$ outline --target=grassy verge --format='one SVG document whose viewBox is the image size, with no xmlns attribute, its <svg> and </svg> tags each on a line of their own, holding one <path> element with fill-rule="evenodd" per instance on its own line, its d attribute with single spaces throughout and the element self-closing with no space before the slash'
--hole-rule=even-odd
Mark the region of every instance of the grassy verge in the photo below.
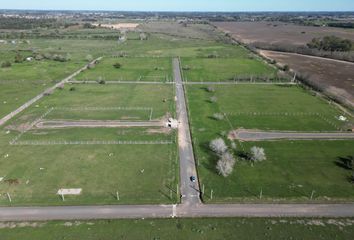
<svg viewBox="0 0 354 240">
<path fill-rule="evenodd" d="M 103 239 L 191 239 L 221 239 L 225 240 L 230 239 L 319 239 L 323 240 L 342 239 L 350 239 L 354 232 L 353 223 L 353 219 L 252 219 L 244 218 L 226 219 L 220 218 L 218 219 L 169 219 L 155 220 L 151 219 L 143 220 L 104 220 L 100 221 L 50 222 L 14 223 L 0 223 L 0 233 L 3 240 L 28 239 L 64 239 Z"/>
</svg>

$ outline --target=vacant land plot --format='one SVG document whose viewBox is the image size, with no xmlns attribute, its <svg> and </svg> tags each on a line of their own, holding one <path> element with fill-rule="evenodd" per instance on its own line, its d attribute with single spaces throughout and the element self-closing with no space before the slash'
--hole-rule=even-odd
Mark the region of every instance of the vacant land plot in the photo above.
<svg viewBox="0 0 354 240">
<path fill-rule="evenodd" d="M 289 239 L 293 238 L 330 240 L 335 239 L 350 239 L 354 232 L 353 227 L 354 219 L 297 219 L 249 219 L 245 218 L 223 219 L 219 219 L 170 219 L 156 220 L 152 219 L 142 220 L 112 220 L 90 221 L 72 221 L 40 222 L 2 223 L 0 226 L 0 233 L 3 240 L 14 240 L 20 238 L 24 240 L 31 239 L 46 240 L 50 236 L 54 236 L 71 240 L 83 238 L 89 240 L 94 239 L 111 240 L 113 236 L 118 236 L 123 239 L 227 239 L 280 239 Z"/>
<path fill-rule="evenodd" d="M 185 81 L 207 82 L 230 81 L 235 81 L 246 78 L 249 79 L 253 77 L 255 79 L 258 77 L 269 77 L 270 79 L 276 76 L 276 70 L 268 66 L 259 59 L 255 59 L 251 56 L 241 56 L 238 58 L 216 58 L 212 59 L 206 58 L 182 58 L 182 65 Z"/>
<path fill-rule="evenodd" d="M 314 97 L 304 90 L 296 86 L 222 86 L 214 87 L 213 91 L 207 91 L 207 86 L 188 86 L 188 93 L 193 139 L 198 165 L 198 169 L 201 182 L 207 188 L 204 200 L 210 201 L 210 190 L 214 191 L 213 201 L 223 202 L 255 200 L 263 190 L 263 201 L 271 199 L 280 201 L 293 199 L 306 201 L 313 190 L 317 191 L 316 200 L 333 199 L 351 199 L 353 192 L 352 185 L 347 179 L 351 172 L 335 164 L 339 157 L 353 156 L 353 141 L 341 141 L 337 142 L 325 141 L 289 141 L 246 143 L 236 142 L 237 148 L 234 156 L 241 156 L 249 151 L 253 145 L 264 147 L 268 159 L 264 162 L 253 165 L 244 160 L 239 160 L 232 175 L 227 178 L 218 175 L 215 169 L 217 158 L 209 149 L 208 145 L 211 140 L 221 137 L 231 144 L 227 139 L 227 135 L 231 129 L 244 128 L 251 129 L 274 130 L 307 131 L 335 131 L 341 129 L 345 130 L 353 122 L 348 115 L 349 122 L 341 122 L 337 116 L 346 115 L 319 98 Z M 221 120 L 216 120 L 215 113 L 221 113 Z"/>
<path fill-rule="evenodd" d="M 320 27 L 300 26 L 288 23 L 274 22 L 214 22 L 213 24 L 223 30 L 231 33 L 234 38 L 245 43 L 263 42 L 270 44 L 277 44 L 304 45 L 311 41 L 314 38 L 319 38 L 330 35 L 334 35 L 340 37 L 354 40 L 354 31 L 340 28 L 324 27 Z"/>
<path fill-rule="evenodd" d="M 169 58 L 105 58 L 93 69 L 87 70 L 78 76 L 77 77 L 78 80 L 92 80 L 131 81 L 171 81 L 171 68 L 172 60 Z M 115 67 L 114 64 L 121 64 Z"/>
<path fill-rule="evenodd" d="M 282 64 L 290 66 L 293 70 L 302 74 L 303 75 L 308 76 L 308 81 L 330 95 L 335 97 L 354 107 L 354 64 L 350 63 L 341 62 L 334 60 L 313 57 L 289 53 L 285 53 L 269 51 L 261 51 L 262 54 L 269 58 L 273 59 Z"/>
<path fill-rule="evenodd" d="M 175 189 L 177 182 L 177 155 L 175 141 L 175 133 L 161 128 L 130 128 L 110 129 L 106 128 L 45 130 L 36 128 L 34 124 L 38 119 L 46 119 L 123 120 L 128 121 L 134 117 L 144 120 L 159 119 L 174 111 L 173 88 L 169 86 L 105 85 L 75 85 L 75 90 L 69 85 L 64 88 L 45 98 L 13 120 L 0 131 L 0 159 L 1 165 L 0 176 L 4 178 L 0 185 L 0 205 L 10 205 L 6 192 L 10 194 L 13 205 L 107 204 L 168 203 L 177 201 L 176 194 L 171 195 L 169 187 Z M 66 197 L 64 203 L 56 193 L 60 188 L 83 188 L 80 196 Z M 121 199 L 117 202 L 117 191 Z M 154 111 L 145 111 L 149 108 Z"/>
</svg>

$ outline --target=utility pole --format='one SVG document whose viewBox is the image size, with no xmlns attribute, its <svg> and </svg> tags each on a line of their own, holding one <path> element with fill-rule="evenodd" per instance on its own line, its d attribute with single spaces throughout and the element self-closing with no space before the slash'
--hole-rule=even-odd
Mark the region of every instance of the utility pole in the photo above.
<svg viewBox="0 0 354 240">
<path fill-rule="evenodd" d="M 262 199 L 263 191 L 262 187 L 261 189 L 259 198 Z"/>
<path fill-rule="evenodd" d="M 310 200 L 311 199 L 312 200 L 314 196 L 315 192 L 314 189 L 311 194 Z"/>
<path fill-rule="evenodd" d="M 211 189 L 210 199 L 212 200 L 213 198 L 213 190 Z"/>
<path fill-rule="evenodd" d="M 119 201 L 120 200 L 119 193 L 117 190 L 116 195 L 117 201 Z"/>
</svg>

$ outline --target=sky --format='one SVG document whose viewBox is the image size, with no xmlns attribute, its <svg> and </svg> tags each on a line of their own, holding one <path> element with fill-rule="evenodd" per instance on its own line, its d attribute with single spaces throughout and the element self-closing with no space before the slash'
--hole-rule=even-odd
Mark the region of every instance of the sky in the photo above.
<svg viewBox="0 0 354 240">
<path fill-rule="evenodd" d="M 0 0 L 0 9 L 24 9 L 47 10 L 101 10 L 124 11 L 354 11 L 354 0 L 11 0 Z"/>
</svg>

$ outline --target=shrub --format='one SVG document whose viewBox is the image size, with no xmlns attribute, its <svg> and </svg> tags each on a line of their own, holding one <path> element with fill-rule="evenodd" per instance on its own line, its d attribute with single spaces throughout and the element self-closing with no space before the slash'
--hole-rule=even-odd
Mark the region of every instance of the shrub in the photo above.
<svg viewBox="0 0 354 240">
<path fill-rule="evenodd" d="M 225 152 L 221 157 L 217 163 L 216 168 L 219 174 L 223 176 L 223 177 L 227 177 L 233 172 L 234 166 L 236 162 L 232 154 L 228 152 Z"/>
<path fill-rule="evenodd" d="M 68 90 L 71 91 L 76 91 L 76 88 L 74 87 L 72 87 Z"/>
<path fill-rule="evenodd" d="M 1 66 L 3 68 L 7 68 L 12 66 L 11 62 L 7 61 L 6 61 L 2 63 Z"/>
<path fill-rule="evenodd" d="M 122 66 L 123 65 L 119 63 L 115 63 L 113 66 L 117 69 L 120 69 Z"/>
</svg>

